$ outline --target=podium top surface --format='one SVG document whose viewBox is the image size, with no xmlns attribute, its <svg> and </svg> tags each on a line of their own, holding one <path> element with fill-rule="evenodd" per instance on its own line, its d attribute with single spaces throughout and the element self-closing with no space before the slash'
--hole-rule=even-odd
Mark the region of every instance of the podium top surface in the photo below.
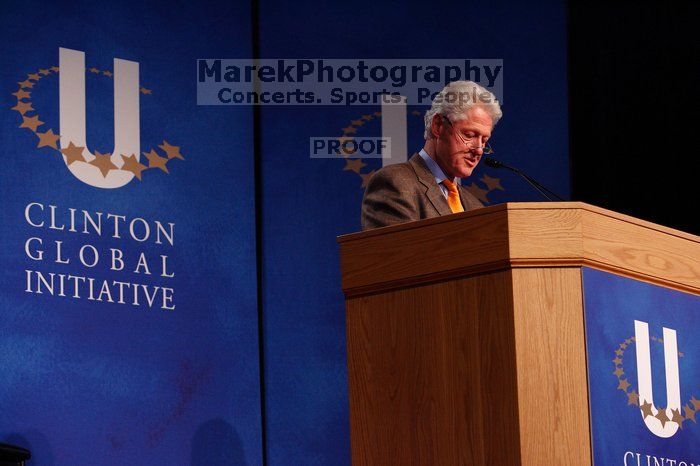
<svg viewBox="0 0 700 466">
<path fill-rule="evenodd" d="M 522 267 L 574 267 L 587 266 L 700 295 L 700 237 L 694 235 L 580 202 L 502 203 L 472 211 L 339 236 L 341 260 L 342 288 L 347 295 L 359 294 L 471 274 Z"/>
</svg>

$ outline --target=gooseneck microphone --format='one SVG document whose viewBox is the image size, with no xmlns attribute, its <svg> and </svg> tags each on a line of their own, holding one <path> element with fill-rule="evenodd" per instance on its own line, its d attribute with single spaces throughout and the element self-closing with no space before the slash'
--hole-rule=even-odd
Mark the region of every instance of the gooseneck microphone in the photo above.
<svg viewBox="0 0 700 466">
<path fill-rule="evenodd" d="M 488 166 L 492 168 L 505 168 L 515 173 L 521 177 L 541 194 L 550 201 L 556 201 L 554 200 L 564 201 L 564 199 L 515 167 L 510 166 L 498 160 L 491 157 L 484 157 L 483 161 Z M 551 197 L 557 198 L 555 200 Z"/>
</svg>

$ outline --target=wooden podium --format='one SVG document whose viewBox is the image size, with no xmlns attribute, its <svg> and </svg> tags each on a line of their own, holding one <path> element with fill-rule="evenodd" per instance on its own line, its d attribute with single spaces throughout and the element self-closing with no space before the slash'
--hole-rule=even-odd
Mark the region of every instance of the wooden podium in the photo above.
<svg viewBox="0 0 700 466">
<path fill-rule="evenodd" d="M 582 287 L 582 267 L 589 267 L 700 295 L 700 237 L 581 203 L 509 203 L 454 215 L 339 236 L 343 289 L 346 299 L 352 458 L 353 465 L 529 465 L 592 465 Z"/>
</svg>

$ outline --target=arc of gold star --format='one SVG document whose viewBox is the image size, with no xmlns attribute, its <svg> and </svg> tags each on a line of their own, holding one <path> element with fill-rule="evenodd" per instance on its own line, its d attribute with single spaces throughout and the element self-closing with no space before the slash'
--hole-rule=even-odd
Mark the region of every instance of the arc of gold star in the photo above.
<svg viewBox="0 0 700 466">
<path fill-rule="evenodd" d="M 362 188 L 364 188 L 366 187 L 369 180 L 374 174 L 375 172 L 375 170 L 373 170 L 368 173 L 364 174 L 361 174 L 360 172 L 360 176 L 362 179 Z"/>
<path fill-rule="evenodd" d="M 700 410 L 700 400 L 698 400 L 693 396 L 692 395 L 690 402 L 693 406 L 696 411 L 699 410 Z"/>
<path fill-rule="evenodd" d="M 103 72 L 103 76 L 104 75 L 108 77 L 112 77 L 113 75 L 113 73 L 108 70 L 104 70 Z"/>
<path fill-rule="evenodd" d="M 659 408 L 656 416 L 655 416 L 662 424 L 662 428 L 664 427 L 666 423 L 671 420 L 667 417 L 666 408 Z"/>
<path fill-rule="evenodd" d="M 613 373 L 618 377 L 619 377 L 624 374 L 624 370 L 620 367 L 617 367 L 615 371 Z"/>
<path fill-rule="evenodd" d="M 149 89 L 142 87 L 141 86 L 140 91 L 143 95 L 152 94 L 152 91 Z"/>
<path fill-rule="evenodd" d="M 39 69 L 39 74 L 40 74 L 44 76 L 51 74 L 49 73 L 51 72 L 47 69 Z"/>
<path fill-rule="evenodd" d="M 639 404 L 639 397 L 635 390 L 631 391 L 633 392 L 628 393 L 628 405 L 633 405 L 638 406 Z"/>
<path fill-rule="evenodd" d="M 148 168 L 139 162 L 136 158 L 135 153 L 129 156 L 121 155 L 124 162 L 121 168 L 122 170 L 129 171 L 134 174 L 136 178 L 140 181 L 142 180 L 142 172 Z"/>
<path fill-rule="evenodd" d="M 107 153 L 103 154 L 96 150 L 94 154 L 95 158 L 88 163 L 98 168 L 103 176 L 106 177 L 110 170 L 117 170 L 118 168 L 111 160 L 111 154 Z"/>
<path fill-rule="evenodd" d="M 360 126 L 364 125 L 364 120 L 363 122 L 360 118 L 359 120 L 353 120 L 351 121 L 351 125 L 356 126 Z"/>
<path fill-rule="evenodd" d="M 671 421 L 677 423 L 682 430 L 683 428 L 683 423 L 685 419 L 682 415 L 680 411 L 680 409 L 673 409 L 672 412 L 672 416 Z"/>
<path fill-rule="evenodd" d="M 52 66 L 51 68 L 50 66 L 50 70 L 56 73 L 58 73 L 60 69 L 60 68 L 56 66 Z"/>
<path fill-rule="evenodd" d="M 165 173 L 169 173 L 168 169 L 166 165 L 168 160 L 167 158 L 161 157 L 155 152 L 152 148 L 148 153 L 144 152 L 143 155 L 145 155 L 149 162 L 149 168 L 158 168 L 165 172 Z"/>
<path fill-rule="evenodd" d="M 44 122 L 40 121 L 38 115 L 29 117 L 23 115 L 23 123 L 18 127 L 23 128 L 27 128 L 36 133 L 38 126 L 44 125 Z"/>
<path fill-rule="evenodd" d="M 363 115 L 362 114 L 361 119 L 366 121 L 370 121 L 374 119 L 374 116 L 372 115 Z"/>
<path fill-rule="evenodd" d="M 468 191 L 484 203 L 488 203 L 489 202 L 487 197 L 488 191 L 487 189 L 484 189 L 476 185 L 476 183 L 472 183 L 464 187 L 468 190 Z"/>
<path fill-rule="evenodd" d="M 627 392 L 627 390 L 630 386 L 629 382 L 625 379 L 621 379 L 617 388 L 625 392 Z"/>
<path fill-rule="evenodd" d="M 25 89 L 20 88 L 18 91 L 12 94 L 14 96 L 18 99 L 16 100 L 21 100 L 25 98 L 30 98 L 30 95 L 31 93 L 24 90 Z"/>
<path fill-rule="evenodd" d="M 160 148 L 167 154 L 168 159 L 177 158 L 181 160 L 185 160 L 184 156 L 180 152 L 180 147 L 169 144 L 165 139 L 162 144 L 157 146 Z"/>
<path fill-rule="evenodd" d="M 421 114 L 421 112 L 416 110 L 411 111 L 412 115 L 416 116 L 420 116 Z"/>
<path fill-rule="evenodd" d="M 612 361 L 615 365 L 619 365 L 622 364 L 623 360 L 618 356 L 613 360 Z"/>
<path fill-rule="evenodd" d="M 101 71 L 95 67 L 93 67 L 89 69 L 90 72 L 96 74 L 97 74 Z"/>
<path fill-rule="evenodd" d="M 686 420 L 691 420 L 695 423 L 697 423 L 696 419 L 695 418 L 696 411 L 692 409 L 688 404 L 683 407 L 684 411 L 684 416 Z"/>
<path fill-rule="evenodd" d="M 37 148 L 46 147 L 51 147 L 57 150 L 57 142 L 61 135 L 54 134 L 52 129 L 50 129 L 43 133 L 38 132 L 34 133 L 39 137 L 39 141 L 37 147 Z"/>
<path fill-rule="evenodd" d="M 619 349 L 615 351 L 615 354 L 618 356 L 622 356 L 624 353 L 624 351 L 620 349 Z"/>
<path fill-rule="evenodd" d="M 357 128 L 356 128 L 352 126 L 348 126 L 344 128 L 342 128 L 344 134 L 354 134 L 357 132 Z"/>
<path fill-rule="evenodd" d="M 16 105 L 10 109 L 17 111 L 22 115 L 29 111 L 33 111 L 32 103 L 30 102 L 18 101 Z"/>
<path fill-rule="evenodd" d="M 500 183 L 500 179 L 491 177 L 487 174 L 483 174 L 480 180 L 487 186 L 489 190 L 493 190 L 498 189 L 504 191 L 504 189 Z"/>
<path fill-rule="evenodd" d="M 70 166 L 73 162 L 85 162 L 83 154 L 85 147 L 75 146 L 72 141 L 70 141 L 68 147 L 60 149 L 60 151 L 66 158 L 66 164 Z"/>
<path fill-rule="evenodd" d="M 359 174 L 362 168 L 363 167 L 367 165 L 361 161 L 363 160 L 359 159 L 346 159 L 346 165 L 343 169 L 345 172 L 345 170 L 349 170 L 354 171 L 354 172 Z"/>
<path fill-rule="evenodd" d="M 26 81 L 18 82 L 21 88 L 33 88 L 34 84 L 33 82 L 29 80 L 24 80 Z"/>
<path fill-rule="evenodd" d="M 640 406 L 640 410 L 642 411 L 643 417 L 644 419 L 649 416 L 654 417 L 652 410 L 652 404 L 647 402 L 643 402 Z"/>
<path fill-rule="evenodd" d="M 42 78 L 41 77 L 40 75 L 35 73 L 30 73 L 32 74 L 28 74 L 28 80 L 32 80 L 37 81 Z"/>
</svg>

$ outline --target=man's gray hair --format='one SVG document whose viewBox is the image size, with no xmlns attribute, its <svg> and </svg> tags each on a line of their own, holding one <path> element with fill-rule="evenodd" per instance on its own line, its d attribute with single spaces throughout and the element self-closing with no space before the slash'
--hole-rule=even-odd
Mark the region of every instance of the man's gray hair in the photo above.
<svg viewBox="0 0 700 466">
<path fill-rule="evenodd" d="M 482 107 L 489 115 L 492 118 L 494 127 L 502 116 L 500 105 L 494 94 L 478 84 L 471 81 L 454 81 L 443 88 L 436 96 L 433 100 L 431 108 L 427 111 L 424 117 L 425 128 L 424 133 L 424 139 L 428 140 L 434 137 L 431 130 L 432 121 L 435 115 L 446 116 L 452 122 L 461 120 L 466 118 L 466 114 L 471 107 L 478 106 Z"/>
</svg>

